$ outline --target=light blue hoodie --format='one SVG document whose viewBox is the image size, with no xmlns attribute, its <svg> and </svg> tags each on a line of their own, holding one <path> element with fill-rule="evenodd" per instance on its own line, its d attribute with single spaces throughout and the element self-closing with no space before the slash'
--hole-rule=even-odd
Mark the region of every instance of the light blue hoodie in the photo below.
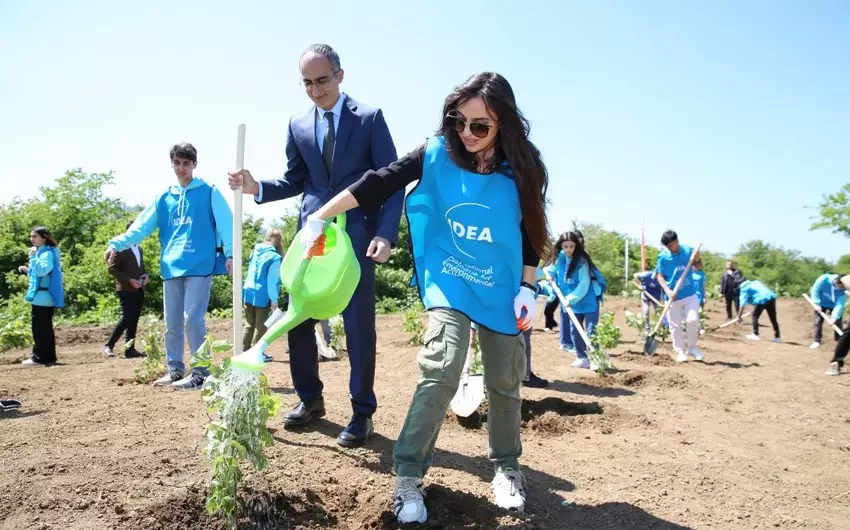
<svg viewBox="0 0 850 530">
<path fill-rule="evenodd" d="M 598 312 L 598 307 L 597 295 L 591 287 L 591 279 L 588 264 L 582 259 L 571 275 L 567 275 L 571 261 L 562 250 L 556 261 L 556 281 L 562 293 L 576 314 L 584 314 Z"/>
<path fill-rule="evenodd" d="M 230 208 L 220 190 L 195 176 L 192 181 L 184 188 L 179 185 L 173 185 L 140 213 L 127 231 L 111 240 L 108 246 L 119 252 L 140 243 L 156 229 L 160 227 L 160 240 L 162 244 L 161 269 L 165 279 L 176 277 L 194 275 L 191 271 L 182 270 L 175 262 L 181 258 L 180 254 L 167 254 L 167 246 L 171 241 L 164 239 L 168 236 L 163 233 L 162 227 L 180 223 L 191 209 L 198 212 L 203 211 L 206 205 L 191 204 L 187 199 L 187 192 L 206 186 L 210 187 L 209 204 L 215 229 L 215 246 L 223 248 L 224 256 L 231 257 L 233 249 L 232 228 L 233 217 Z M 207 222 L 203 215 L 196 217 L 201 224 Z M 175 204 L 170 210 L 162 205 L 166 204 Z M 211 274 L 211 272 L 202 271 L 203 275 Z M 195 219 L 188 217 L 189 221 L 194 223 Z M 205 225 L 208 230 L 213 228 Z M 171 271 L 173 265 L 176 270 Z"/>
<path fill-rule="evenodd" d="M 243 288 L 243 302 L 255 307 L 266 308 L 273 302 L 277 304 L 280 293 L 280 269 L 282 257 L 273 245 L 266 243 L 258 243 L 252 252 Z"/>
<path fill-rule="evenodd" d="M 815 304 L 823 308 L 828 309 L 835 308 L 841 298 L 845 293 L 845 289 L 836 285 L 839 275 L 826 273 L 818 277 L 812 286 L 810 292 L 810 296 Z"/>
<path fill-rule="evenodd" d="M 760 281 L 756 280 L 746 280 L 740 286 L 740 291 L 739 304 L 741 308 L 749 304 L 756 306 L 762 305 L 771 300 L 776 298 L 776 294 Z"/>
</svg>

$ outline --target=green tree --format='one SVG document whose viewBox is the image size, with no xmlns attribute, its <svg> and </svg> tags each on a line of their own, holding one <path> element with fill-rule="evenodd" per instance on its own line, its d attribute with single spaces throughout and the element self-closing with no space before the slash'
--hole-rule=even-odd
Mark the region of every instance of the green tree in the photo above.
<svg viewBox="0 0 850 530">
<path fill-rule="evenodd" d="M 829 229 L 831 232 L 850 237 L 850 184 L 845 184 L 840 190 L 835 193 L 825 195 L 819 205 L 819 219 L 814 222 L 811 227 L 812 230 L 823 229 Z"/>
</svg>

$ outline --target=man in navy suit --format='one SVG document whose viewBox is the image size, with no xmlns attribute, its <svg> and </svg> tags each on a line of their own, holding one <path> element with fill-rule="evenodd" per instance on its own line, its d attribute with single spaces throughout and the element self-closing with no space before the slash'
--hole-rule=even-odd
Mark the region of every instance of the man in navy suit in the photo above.
<svg viewBox="0 0 850 530">
<path fill-rule="evenodd" d="M 244 193 L 254 195 L 257 203 L 261 204 L 302 195 L 299 230 L 309 216 L 368 171 L 384 167 L 397 159 L 396 150 L 381 110 L 362 105 L 339 90 L 344 75 L 338 55 L 329 45 L 317 44 L 306 49 L 300 60 L 301 83 L 314 105 L 308 112 L 290 119 L 286 146 L 287 168 L 282 178 L 257 182 L 247 169 L 230 173 L 229 183 L 234 190 L 242 183 Z M 362 446 L 373 432 L 372 415 L 376 408 L 374 385 L 376 343 L 375 320 L 375 262 L 384 263 L 389 257 L 391 246 L 397 241 L 404 191 L 389 200 L 377 216 L 367 217 L 358 209 L 348 212 L 346 228 L 360 261 L 361 279 L 350 303 L 343 313 L 350 367 L 350 389 L 353 417 L 336 441 L 343 447 Z M 326 414 L 322 395 L 323 385 L 319 377 L 317 346 L 314 333 L 315 321 L 310 320 L 288 332 L 292 380 L 301 402 L 283 418 L 286 426 L 300 426 Z"/>
</svg>

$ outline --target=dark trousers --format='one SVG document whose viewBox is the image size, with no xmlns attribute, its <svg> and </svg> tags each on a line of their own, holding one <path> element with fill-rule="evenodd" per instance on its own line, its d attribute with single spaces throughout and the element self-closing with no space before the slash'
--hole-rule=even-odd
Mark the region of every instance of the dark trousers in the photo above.
<svg viewBox="0 0 850 530">
<path fill-rule="evenodd" d="M 772 299 L 764 304 L 755 306 L 752 316 L 753 328 L 753 332 L 755 335 L 759 335 L 759 325 L 758 320 L 763 311 L 766 311 L 773 327 L 776 338 L 780 338 L 780 332 L 776 314 L 776 300 Z"/>
<path fill-rule="evenodd" d="M 832 361 L 833 362 L 838 362 L 840 367 L 843 367 L 845 358 L 850 350 L 850 333 L 844 332 L 840 337 L 837 343 Z"/>
<path fill-rule="evenodd" d="M 819 313 L 815 310 L 814 333 L 814 341 L 819 343 L 822 342 L 823 334 L 823 328 L 824 320 Z M 831 315 L 833 308 L 823 308 L 823 312 L 828 315 Z M 836 341 L 839 340 L 840 334 L 834 331 L 834 337 Z M 835 323 L 838 327 L 843 329 L 840 321 L 836 321 Z"/>
<path fill-rule="evenodd" d="M 350 302 L 342 314 L 346 336 L 346 344 L 350 367 L 349 389 L 353 411 L 368 416 L 373 414 L 377 406 L 374 388 L 376 344 L 375 317 L 375 262 L 365 255 L 370 241 L 364 225 L 351 223 L 347 228 L 355 252 L 360 263 L 361 271 L 360 281 Z M 290 369 L 294 387 L 301 401 L 308 403 L 322 396 L 323 384 L 319 376 L 318 351 L 315 336 L 316 320 L 310 319 L 288 332 L 288 340 L 290 351 Z"/>
<path fill-rule="evenodd" d="M 728 293 L 724 295 L 726 303 L 727 318 L 730 320 L 738 313 L 739 309 L 739 297 L 732 293 Z M 732 309 L 734 303 L 734 316 Z"/>
<path fill-rule="evenodd" d="M 53 363 L 57 360 L 56 356 L 55 339 L 53 324 L 54 307 L 48 307 L 36 305 L 32 305 L 32 320 L 31 324 L 34 343 L 32 355 L 32 360 L 41 363 Z"/>
<path fill-rule="evenodd" d="M 557 298 L 551 302 L 547 303 L 544 310 L 545 322 L 545 328 L 549 329 L 553 329 L 558 327 L 558 323 L 555 319 L 554 315 L 560 304 L 560 302 Z"/>
<path fill-rule="evenodd" d="M 125 344 L 135 339 L 136 335 L 138 322 L 141 315 L 144 299 L 144 291 L 121 291 L 116 293 L 120 301 L 122 312 L 122 316 L 116 325 L 107 343 L 110 348 L 114 348 L 122 333 L 126 330 Z"/>
</svg>

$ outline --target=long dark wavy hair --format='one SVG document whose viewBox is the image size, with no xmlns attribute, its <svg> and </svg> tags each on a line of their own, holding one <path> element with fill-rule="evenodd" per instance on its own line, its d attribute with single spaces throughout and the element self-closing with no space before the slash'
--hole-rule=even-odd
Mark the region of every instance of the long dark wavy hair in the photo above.
<svg viewBox="0 0 850 530">
<path fill-rule="evenodd" d="M 571 275 L 579 265 L 582 259 L 586 262 L 591 274 L 596 268 L 595 264 L 585 248 L 578 233 L 572 231 L 568 231 L 561 234 L 558 239 L 555 246 L 555 255 L 560 251 L 563 243 L 568 240 L 573 242 L 576 246 L 571 258 L 570 264 L 567 271 L 567 276 Z"/>
<path fill-rule="evenodd" d="M 529 139 L 530 125 L 517 106 L 512 88 L 504 77 L 495 72 L 484 72 L 473 75 L 445 98 L 442 115 L 443 119 L 438 134 L 446 138 L 450 156 L 457 165 L 471 172 L 478 172 L 479 165 L 476 155 L 467 151 L 454 126 L 445 116 L 457 110 L 460 105 L 475 97 L 480 97 L 489 111 L 499 121 L 499 128 L 494 143 L 494 155 L 488 162 L 488 172 L 492 172 L 506 163 L 510 167 L 518 192 L 524 228 L 533 247 L 542 259 L 547 260 L 549 253 L 548 245 L 549 237 L 548 223 L 545 211 L 548 185 L 548 172 L 542 160 L 540 152 Z"/>
<path fill-rule="evenodd" d="M 33 228 L 32 228 L 31 232 L 35 232 L 41 237 L 45 240 L 45 246 L 56 247 L 57 243 L 55 239 L 47 228 L 43 226 L 38 226 Z"/>
</svg>

